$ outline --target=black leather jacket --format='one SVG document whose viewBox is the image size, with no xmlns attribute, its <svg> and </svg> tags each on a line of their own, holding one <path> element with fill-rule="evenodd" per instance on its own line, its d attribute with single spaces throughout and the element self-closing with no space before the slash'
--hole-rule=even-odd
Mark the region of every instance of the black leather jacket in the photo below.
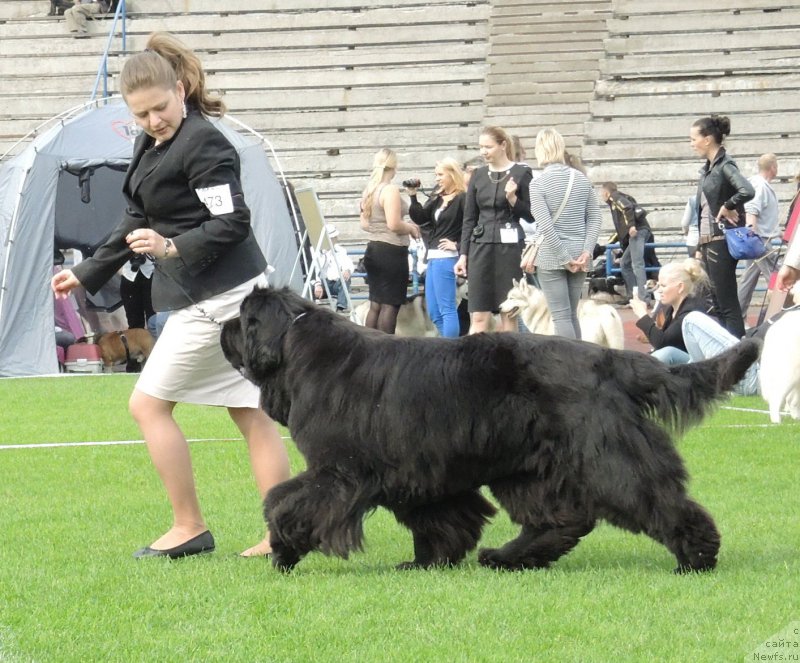
<svg viewBox="0 0 800 663">
<path fill-rule="evenodd" d="M 709 207 L 710 216 L 715 219 L 723 205 L 730 210 L 736 209 L 739 214 L 739 221 L 738 226 L 744 226 L 746 218 L 744 204 L 755 196 L 754 188 L 748 180 L 740 172 L 735 162 L 726 152 L 725 148 L 721 146 L 712 164 L 708 160 L 701 170 L 697 193 L 697 210 L 701 209 L 701 192 L 705 194 Z M 723 231 L 715 222 L 712 227 L 712 235 L 717 236 L 722 235 Z M 726 226 L 733 227 L 726 221 Z"/>
</svg>

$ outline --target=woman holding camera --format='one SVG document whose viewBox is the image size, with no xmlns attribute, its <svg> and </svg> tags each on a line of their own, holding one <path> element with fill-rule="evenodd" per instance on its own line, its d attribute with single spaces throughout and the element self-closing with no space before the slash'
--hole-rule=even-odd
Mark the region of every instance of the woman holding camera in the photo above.
<svg viewBox="0 0 800 663">
<path fill-rule="evenodd" d="M 405 186 L 411 198 L 409 212 L 412 220 L 419 225 L 427 240 L 425 287 L 426 305 L 432 321 L 442 337 L 458 337 L 460 329 L 456 301 L 456 283 L 454 270 L 458 257 L 458 247 L 462 232 L 465 194 L 464 176 L 458 162 L 451 158 L 446 158 L 435 165 L 436 186 L 424 206 L 419 203 L 416 196 L 417 187 Z M 419 184 L 416 180 L 407 184 Z"/>
<path fill-rule="evenodd" d="M 367 275 L 370 306 L 364 326 L 394 334 L 400 306 L 406 301 L 409 272 L 408 257 L 409 235 L 418 239 L 420 232 L 416 225 L 403 219 L 408 211 L 407 203 L 401 199 L 399 189 L 391 183 L 397 171 L 397 155 L 392 149 L 384 148 L 375 153 L 371 176 L 363 192 L 360 204 L 360 225 L 371 237 L 364 255 L 364 264 Z"/>
<path fill-rule="evenodd" d="M 455 274 L 466 277 L 469 273 L 469 309 L 472 320 L 471 333 L 489 330 L 493 313 L 497 313 L 513 284 L 513 279 L 521 277 L 520 259 L 524 245 L 524 233 L 519 220 L 533 221 L 530 208 L 529 187 L 533 174 L 528 166 L 515 163 L 512 140 L 501 127 L 484 127 L 479 138 L 480 153 L 487 165 L 478 169 L 473 173 L 466 193 L 464 217 L 460 247 L 460 256 L 455 266 Z M 500 331 L 518 331 L 518 322 L 505 314 L 500 312 Z"/>
</svg>

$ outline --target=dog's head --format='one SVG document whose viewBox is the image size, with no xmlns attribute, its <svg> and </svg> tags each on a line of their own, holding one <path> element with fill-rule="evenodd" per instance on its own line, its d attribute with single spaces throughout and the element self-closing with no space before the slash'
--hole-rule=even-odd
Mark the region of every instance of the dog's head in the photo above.
<svg viewBox="0 0 800 663">
<path fill-rule="evenodd" d="M 543 293 L 537 288 L 531 285 L 525 280 L 518 281 L 513 279 L 513 286 L 509 291 L 505 300 L 501 303 L 499 308 L 502 313 L 506 313 L 509 317 L 514 318 L 524 310 L 530 309 L 537 310 L 542 306 L 546 306 Z"/>
<path fill-rule="evenodd" d="M 221 335 L 221 345 L 226 359 L 239 371 L 243 370 L 246 377 L 257 384 L 267 376 L 279 368 L 283 358 L 282 345 L 286 334 L 294 322 L 304 314 L 314 310 L 314 306 L 288 289 L 256 288 L 241 304 L 239 317 L 228 321 L 224 324 Z"/>
</svg>

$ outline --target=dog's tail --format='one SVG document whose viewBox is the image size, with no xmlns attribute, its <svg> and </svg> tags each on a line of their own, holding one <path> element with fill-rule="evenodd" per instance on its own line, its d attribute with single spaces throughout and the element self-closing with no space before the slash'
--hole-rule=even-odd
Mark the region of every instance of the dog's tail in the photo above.
<svg viewBox="0 0 800 663">
<path fill-rule="evenodd" d="M 668 369 L 672 379 L 665 381 L 664 388 L 649 391 L 645 399 L 654 415 L 677 430 L 681 431 L 702 419 L 720 400 L 724 398 L 745 375 L 750 366 L 758 359 L 762 342 L 757 339 L 745 339 L 724 352 L 710 359 L 699 362 L 672 366 Z"/>
</svg>

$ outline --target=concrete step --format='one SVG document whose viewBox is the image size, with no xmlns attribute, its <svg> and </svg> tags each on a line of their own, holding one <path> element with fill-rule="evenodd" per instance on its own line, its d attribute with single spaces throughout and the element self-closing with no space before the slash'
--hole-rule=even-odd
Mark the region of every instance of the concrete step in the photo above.
<svg viewBox="0 0 800 663">
<path fill-rule="evenodd" d="M 629 80 L 625 81 L 599 79 L 595 86 L 595 94 L 596 98 L 613 97 L 617 99 L 629 97 L 649 97 L 653 95 L 670 95 L 681 96 L 707 93 L 712 95 L 729 94 L 741 92 L 757 92 L 767 90 L 797 91 L 800 87 L 800 74 L 785 74 L 738 76 L 728 76 L 720 78 L 700 79 Z"/>
<path fill-rule="evenodd" d="M 484 23 L 488 20 L 488 7 L 479 5 L 474 6 L 454 5 L 448 8 L 445 19 L 441 13 L 430 11 L 428 7 L 394 8 L 373 8 L 355 12 L 327 11 L 283 12 L 229 14 L 218 10 L 218 14 L 184 14 L 177 23 L 175 17 L 167 15 L 131 15 L 128 21 L 128 29 L 143 33 L 165 30 L 170 30 L 179 34 L 201 32 L 217 33 L 221 31 L 241 33 L 254 32 L 300 32 L 337 29 L 356 30 L 372 27 L 405 26 L 416 25 L 421 29 L 440 25 L 450 22 L 465 25 Z M 64 20 L 55 19 L 32 22 L 10 21 L 0 25 L 0 39 L 11 38 L 48 38 L 62 34 L 65 30 Z M 107 17 L 101 20 L 92 20 L 92 24 L 111 25 Z"/>
<path fill-rule="evenodd" d="M 794 72 L 800 65 L 800 55 L 795 47 L 773 50 L 769 50 L 710 52 L 690 54 L 680 53 L 662 53 L 655 55 L 646 54 L 621 56 L 603 59 L 600 63 L 600 71 L 603 78 L 613 78 L 628 79 L 662 77 L 718 77 L 748 73 L 760 75 L 774 73 Z M 702 61 L 702 68 L 697 67 Z"/>
<path fill-rule="evenodd" d="M 692 12 L 690 22 L 685 14 L 668 14 L 660 16 L 655 21 L 652 15 L 634 15 L 624 18 L 613 17 L 608 19 L 607 28 L 611 36 L 652 35 L 671 33 L 686 35 L 707 30 L 707 26 L 713 26 L 716 31 L 736 31 L 769 30 L 775 28 L 787 28 L 800 26 L 800 9 L 784 6 L 778 11 L 767 11 L 759 10 L 747 11 L 746 6 L 736 10 L 712 11 L 714 5 L 710 5 L 697 12 Z"/>
<path fill-rule="evenodd" d="M 698 3 L 694 0 L 671 0 L 667 2 L 660 0 L 615 0 L 614 7 L 614 14 L 618 19 L 625 16 L 654 15 L 659 18 L 668 14 L 693 13 L 706 13 L 712 8 L 717 12 L 741 11 L 743 8 L 749 10 L 764 9 L 777 10 L 787 6 L 787 2 L 779 0 L 748 0 L 744 8 L 741 0 L 714 0 L 713 4 L 709 5 L 702 3 Z"/>
<path fill-rule="evenodd" d="M 594 119 L 605 118 L 628 118 L 657 115 L 661 117 L 672 115 L 684 115 L 702 109 L 703 114 L 715 113 L 729 115 L 744 113 L 792 112 L 797 107 L 796 96 L 782 91 L 767 90 L 756 92 L 741 92 L 729 94 L 696 94 L 679 96 L 671 95 L 651 95 L 645 98 L 617 98 L 613 100 L 596 99 L 591 102 L 591 112 Z"/>
<path fill-rule="evenodd" d="M 628 57 L 639 54 L 678 53 L 709 53 L 712 58 L 721 51 L 729 53 L 747 51 L 790 49 L 797 45 L 797 28 L 783 29 L 739 31 L 731 34 L 720 31 L 711 31 L 688 34 L 658 34 L 624 37 L 611 37 L 604 40 L 604 44 L 607 55 Z"/>
<path fill-rule="evenodd" d="M 587 144 L 591 142 L 640 139 L 644 141 L 659 141 L 664 139 L 679 140 L 687 140 L 691 124 L 703 114 L 696 111 L 680 116 L 666 117 L 655 115 L 644 121 L 608 121 L 593 119 L 586 123 L 586 134 Z M 759 136 L 768 138 L 775 135 L 789 135 L 789 130 L 796 130 L 797 125 L 787 120 L 787 116 L 780 113 L 762 112 L 750 115 L 738 115 L 733 119 L 732 138 L 748 136 L 754 137 Z"/>
<path fill-rule="evenodd" d="M 486 40 L 486 25 L 441 25 L 435 30 L 425 30 L 415 26 L 393 26 L 391 30 L 383 27 L 371 27 L 355 30 L 341 29 L 275 32 L 266 30 L 243 33 L 226 32 L 222 23 L 217 32 L 184 32 L 176 30 L 173 21 L 166 21 L 164 28 L 171 27 L 190 48 L 234 51 L 251 49 L 268 50 L 292 50 L 302 48 L 327 49 L 340 49 L 382 45 L 436 44 L 440 46 L 449 42 L 460 43 Z M 66 35 L 62 39 L 52 38 L 47 40 L 48 50 L 51 54 L 85 53 L 89 50 L 101 50 L 92 39 L 75 40 Z M 0 41 L 0 55 L 25 55 L 42 50 L 39 38 L 18 38 Z M 139 31 L 138 23 L 132 21 L 128 35 L 128 50 L 134 53 L 145 48 L 150 31 Z M 98 24 L 105 25 L 104 21 L 90 22 L 90 34 L 99 38 L 103 31 Z"/>
<path fill-rule="evenodd" d="M 603 145 L 593 144 L 583 145 L 582 157 L 589 162 L 597 161 L 626 163 L 656 160 L 688 158 L 692 153 L 685 137 L 680 140 L 668 141 L 661 140 L 644 143 L 640 141 L 616 142 Z M 741 138 L 728 141 L 732 152 L 742 156 L 737 158 L 757 156 L 763 153 L 766 149 L 777 154 L 800 154 L 800 130 L 793 137 L 772 136 L 768 142 L 763 138 L 747 140 Z"/>
</svg>

